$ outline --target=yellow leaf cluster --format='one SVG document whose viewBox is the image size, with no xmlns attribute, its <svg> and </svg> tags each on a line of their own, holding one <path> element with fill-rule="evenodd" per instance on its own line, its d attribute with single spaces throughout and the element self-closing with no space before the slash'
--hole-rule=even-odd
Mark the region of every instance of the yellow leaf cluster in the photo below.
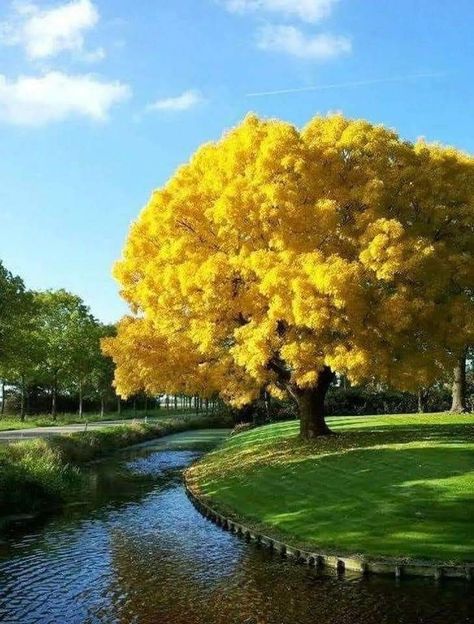
<svg viewBox="0 0 474 624">
<path fill-rule="evenodd" d="M 149 201 L 130 231 L 123 255 L 114 272 L 133 314 L 120 323 L 117 337 L 106 340 L 105 351 L 117 362 L 116 386 L 123 395 L 140 390 L 216 394 L 237 405 L 253 400 L 264 386 L 281 397 L 282 386 L 272 362 L 277 361 L 288 373 L 292 386 L 304 388 L 313 386 L 322 367 L 327 366 L 357 382 L 375 378 L 401 388 L 412 389 L 440 377 L 465 344 L 473 341 L 473 265 L 474 159 L 451 148 L 420 142 L 414 145 L 400 139 L 394 131 L 359 120 L 351 121 L 339 115 L 315 118 L 302 130 L 278 120 L 264 120 L 252 114 L 219 141 L 204 145 Z"/>
</svg>

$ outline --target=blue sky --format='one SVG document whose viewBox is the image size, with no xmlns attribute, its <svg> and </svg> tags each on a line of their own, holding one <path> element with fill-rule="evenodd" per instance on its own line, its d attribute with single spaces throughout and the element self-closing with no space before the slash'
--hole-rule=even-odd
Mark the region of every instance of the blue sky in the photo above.
<svg viewBox="0 0 474 624">
<path fill-rule="evenodd" d="M 1 1 L 0 6 L 0 257 L 10 270 L 23 276 L 28 287 L 38 289 L 64 287 L 82 296 L 101 320 L 114 321 L 126 311 L 111 275 L 111 265 L 119 257 L 128 228 L 154 188 L 159 187 L 202 142 L 214 139 L 252 110 L 264 116 L 277 116 L 303 126 L 316 113 L 339 110 L 349 117 L 361 117 L 396 128 L 404 138 L 413 139 L 422 136 L 474 152 L 473 114 L 474 4 L 471 0 L 280 0 L 69 0 L 14 2 Z"/>
</svg>

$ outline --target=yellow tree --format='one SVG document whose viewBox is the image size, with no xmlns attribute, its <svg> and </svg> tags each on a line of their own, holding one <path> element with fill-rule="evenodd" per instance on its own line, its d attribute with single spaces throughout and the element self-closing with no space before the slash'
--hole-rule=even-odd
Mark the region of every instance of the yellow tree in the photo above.
<svg viewBox="0 0 474 624">
<path fill-rule="evenodd" d="M 117 337 L 105 341 L 104 350 L 116 361 L 116 387 L 123 396 L 139 391 L 214 394 L 237 406 L 255 399 L 263 387 L 276 396 L 292 396 L 299 406 L 302 436 L 309 438 L 329 432 L 324 417 L 324 398 L 336 370 L 355 382 L 376 378 L 396 387 L 412 389 L 429 384 L 454 363 L 456 351 L 472 332 L 472 301 L 462 288 L 453 299 L 453 265 L 457 265 L 465 281 L 472 277 L 472 256 L 457 253 L 451 233 L 457 230 L 456 210 L 472 228 L 473 159 L 454 155 L 453 180 L 464 176 L 463 190 L 452 189 L 453 205 L 448 206 L 437 166 L 438 148 L 404 142 L 394 132 L 367 122 L 347 120 L 339 115 L 315 118 L 301 131 L 282 121 L 262 120 L 250 114 L 241 125 L 215 143 L 204 145 L 151 199 L 131 228 L 121 261 L 116 265 L 115 274 L 133 313 L 120 322 Z M 452 178 L 444 165 L 438 163 L 448 180 Z"/>
<path fill-rule="evenodd" d="M 468 347 L 473 343 L 472 321 L 474 294 L 474 229 L 473 208 L 474 184 L 472 172 L 473 158 L 452 148 L 418 142 L 416 149 L 423 162 L 423 171 L 428 180 L 424 187 L 430 192 L 424 197 L 425 213 L 424 217 L 431 229 L 438 259 L 449 279 L 445 279 L 445 291 L 437 295 L 437 303 L 444 305 L 446 315 L 456 322 L 450 323 L 447 328 L 455 334 L 449 338 L 449 348 L 453 349 L 456 360 L 454 365 L 452 406 L 451 411 L 461 412 L 466 410 L 466 356 Z"/>
</svg>

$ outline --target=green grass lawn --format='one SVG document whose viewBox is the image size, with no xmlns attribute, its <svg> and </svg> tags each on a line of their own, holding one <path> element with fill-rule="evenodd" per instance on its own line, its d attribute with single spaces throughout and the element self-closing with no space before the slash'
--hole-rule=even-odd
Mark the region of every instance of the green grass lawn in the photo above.
<svg viewBox="0 0 474 624">
<path fill-rule="evenodd" d="M 377 417 L 336 417 L 328 419 L 331 427 L 338 435 L 303 444 L 298 438 L 298 423 L 294 421 L 270 425 L 233 436 L 222 446 L 190 469 L 188 476 L 192 485 L 216 507 L 258 528 L 296 545 L 344 552 L 449 561 L 474 561 L 474 415 L 424 414 Z"/>
<path fill-rule="evenodd" d="M 160 408 L 162 409 L 136 410 L 123 410 L 119 415 L 117 412 L 111 413 L 107 413 L 103 416 L 99 413 L 85 413 L 81 419 L 77 413 L 73 414 L 58 414 L 55 420 L 48 414 L 29 416 L 23 422 L 18 416 L 6 416 L 0 418 L 0 431 L 5 431 L 17 429 L 24 429 L 42 426 L 59 426 L 71 424 L 79 424 L 120 420 L 129 420 L 145 418 L 146 415 L 149 419 L 185 415 L 195 412 L 190 410 L 177 409 L 179 410 Z"/>
</svg>

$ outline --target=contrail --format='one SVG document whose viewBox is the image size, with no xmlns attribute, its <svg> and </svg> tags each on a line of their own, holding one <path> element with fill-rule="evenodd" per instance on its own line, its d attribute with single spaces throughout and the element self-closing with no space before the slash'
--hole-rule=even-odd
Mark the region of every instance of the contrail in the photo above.
<svg viewBox="0 0 474 624">
<path fill-rule="evenodd" d="M 272 91 L 247 93 L 245 97 L 257 97 L 290 94 L 326 90 L 351 87 L 366 86 L 385 83 L 391 83 L 402 82 L 415 79 L 434 78 L 447 76 L 447 74 L 443 72 L 439 72 L 437 73 L 424 73 L 401 76 L 389 78 L 383 78 L 368 80 L 353 81 L 349 82 L 320 85 L 300 88 L 285 89 Z"/>
</svg>

